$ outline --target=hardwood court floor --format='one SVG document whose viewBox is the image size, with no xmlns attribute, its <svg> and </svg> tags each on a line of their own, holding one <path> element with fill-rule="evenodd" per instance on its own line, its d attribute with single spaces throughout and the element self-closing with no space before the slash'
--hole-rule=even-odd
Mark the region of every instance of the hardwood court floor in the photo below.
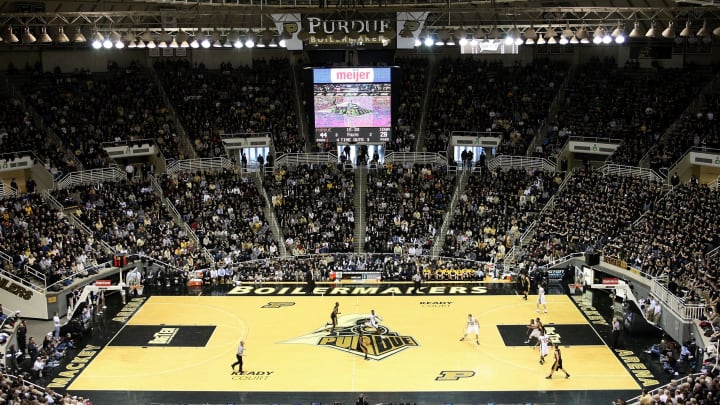
<svg viewBox="0 0 720 405">
<path fill-rule="evenodd" d="M 469 296 L 258 296 L 155 296 L 148 298 L 110 342 L 96 354 L 68 386 L 68 391 L 86 394 L 91 398 L 137 398 L 154 398 L 151 402 L 196 402 L 275 403 L 298 403 L 320 397 L 315 393 L 325 393 L 323 403 L 330 398 L 351 402 L 346 393 L 366 393 L 374 403 L 394 401 L 392 393 L 418 392 L 407 400 L 419 403 L 446 403 L 450 397 L 459 402 L 537 401 L 539 391 L 550 402 L 564 403 L 562 392 L 575 393 L 573 401 L 614 398 L 639 391 L 638 383 L 590 326 L 578 308 L 565 295 L 547 295 L 549 314 L 536 314 L 533 296 L 527 302 L 515 295 Z M 552 363 L 552 351 L 545 365 L 540 365 L 538 351 L 522 343 L 526 338 L 524 325 L 536 315 L 555 333 L 552 338 L 563 347 L 564 366 L 572 375 L 568 380 L 559 371 L 552 380 L 545 379 Z M 370 335 L 370 360 L 366 361 L 356 349 L 357 329 L 372 308 L 380 315 L 385 337 Z M 476 344 L 473 337 L 460 341 L 468 313 L 475 315 L 480 323 L 480 345 Z M 246 342 L 244 375 L 232 375 L 230 367 L 240 338 Z M 330 336 L 324 328 L 335 301 L 340 303 L 340 328 L 338 336 Z M 440 399 L 426 402 L 422 398 Z"/>
</svg>

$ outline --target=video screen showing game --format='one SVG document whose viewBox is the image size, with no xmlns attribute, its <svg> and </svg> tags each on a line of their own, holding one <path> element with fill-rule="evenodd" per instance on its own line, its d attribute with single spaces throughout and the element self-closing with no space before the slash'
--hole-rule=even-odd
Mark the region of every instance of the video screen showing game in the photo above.
<svg viewBox="0 0 720 405">
<path fill-rule="evenodd" d="M 389 68 L 341 68 L 339 69 L 314 69 L 313 74 L 313 102 L 315 135 L 316 141 L 325 142 L 389 142 L 392 122 L 392 82 Z"/>
</svg>

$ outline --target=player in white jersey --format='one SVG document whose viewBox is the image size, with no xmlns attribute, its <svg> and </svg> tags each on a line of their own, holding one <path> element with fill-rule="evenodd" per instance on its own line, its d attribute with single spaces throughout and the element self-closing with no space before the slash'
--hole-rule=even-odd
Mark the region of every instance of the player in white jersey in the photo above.
<svg viewBox="0 0 720 405">
<path fill-rule="evenodd" d="M 545 363 L 545 358 L 549 353 L 549 337 L 546 335 L 544 330 L 540 330 L 540 335 L 538 338 L 538 342 L 536 346 L 539 345 L 540 347 L 540 359 L 539 361 L 541 365 Z"/>
<path fill-rule="evenodd" d="M 542 285 L 538 284 L 538 290 L 537 307 L 536 312 L 540 313 L 540 309 L 541 305 L 544 309 L 544 312 L 547 313 L 547 307 L 545 294 L 545 290 Z"/>
<path fill-rule="evenodd" d="M 383 319 L 377 314 L 376 314 L 374 309 L 373 309 L 367 319 L 367 326 L 368 326 L 374 329 L 376 333 L 380 333 L 380 323 Z M 381 338 L 385 338 L 385 336 L 381 334 Z"/>
<path fill-rule="evenodd" d="M 463 341 L 469 334 L 475 334 L 476 338 L 476 344 L 480 345 L 479 340 L 479 325 L 477 320 L 472 314 L 468 314 L 466 329 L 465 333 L 459 341 Z"/>
</svg>

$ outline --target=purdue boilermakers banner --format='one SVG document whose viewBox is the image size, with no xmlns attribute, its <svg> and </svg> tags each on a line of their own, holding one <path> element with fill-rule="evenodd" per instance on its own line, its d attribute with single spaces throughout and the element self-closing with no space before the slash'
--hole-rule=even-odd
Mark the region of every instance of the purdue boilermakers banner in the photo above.
<svg viewBox="0 0 720 405">
<path fill-rule="evenodd" d="M 308 44 L 320 46 L 366 45 L 371 44 L 382 46 L 387 46 L 392 39 L 396 41 L 396 49 L 414 49 L 415 40 L 424 26 L 428 12 L 399 12 L 394 15 L 390 14 L 379 19 L 327 20 L 320 17 L 297 14 L 271 14 L 279 32 L 287 31 L 292 37 L 286 40 L 286 49 L 291 50 L 303 50 L 303 41 L 297 36 L 303 33 L 302 38 L 306 35 Z M 358 33 L 358 38 L 351 38 L 350 33 Z M 392 33 L 394 38 L 390 38 L 384 33 Z M 342 36 L 337 34 L 342 32 Z"/>
</svg>

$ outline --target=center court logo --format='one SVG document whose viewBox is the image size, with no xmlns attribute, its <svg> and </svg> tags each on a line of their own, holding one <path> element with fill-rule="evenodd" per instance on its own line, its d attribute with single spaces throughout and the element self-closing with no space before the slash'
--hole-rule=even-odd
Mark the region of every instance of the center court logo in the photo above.
<svg viewBox="0 0 720 405">
<path fill-rule="evenodd" d="M 359 334 L 362 329 L 364 344 L 368 350 L 368 359 L 381 360 L 407 349 L 420 346 L 414 337 L 400 334 L 392 331 L 382 324 L 376 329 L 367 325 L 368 315 L 358 314 L 348 314 L 339 317 L 335 332 L 331 334 L 328 325 L 319 328 L 309 334 L 288 340 L 281 343 L 291 343 L 315 345 L 334 349 L 358 356 L 364 356 L 363 352 L 358 350 Z"/>
</svg>

